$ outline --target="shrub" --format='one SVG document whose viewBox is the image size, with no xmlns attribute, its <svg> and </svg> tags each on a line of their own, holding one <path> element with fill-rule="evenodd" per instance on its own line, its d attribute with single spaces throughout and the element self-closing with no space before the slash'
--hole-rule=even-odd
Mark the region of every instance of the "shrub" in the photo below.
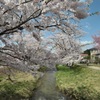
<svg viewBox="0 0 100 100">
<path fill-rule="evenodd" d="M 47 67 L 45 66 L 41 67 L 38 69 L 39 70 L 37 71 L 44 72 L 47 70 Z"/>
</svg>

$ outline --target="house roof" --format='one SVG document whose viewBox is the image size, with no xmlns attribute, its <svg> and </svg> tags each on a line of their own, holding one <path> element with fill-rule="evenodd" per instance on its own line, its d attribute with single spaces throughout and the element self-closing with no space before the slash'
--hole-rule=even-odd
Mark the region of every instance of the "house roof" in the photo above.
<svg viewBox="0 0 100 100">
<path fill-rule="evenodd" d="M 96 48 L 92 48 L 87 50 L 93 51 L 94 50 L 99 50 Z"/>
</svg>

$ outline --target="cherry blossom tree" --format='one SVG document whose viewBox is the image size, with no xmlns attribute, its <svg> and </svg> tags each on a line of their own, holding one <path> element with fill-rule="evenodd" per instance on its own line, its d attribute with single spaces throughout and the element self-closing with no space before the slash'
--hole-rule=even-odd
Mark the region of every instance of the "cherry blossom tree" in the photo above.
<svg viewBox="0 0 100 100">
<path fill-rule="evenodd" d="M 94 41 L 96 44 L 96 48 L 100 50 L 100 36 L 93 36 Z"/>
<path fill-rule="evenodd" d="M 87 2 L 82 2 L 78 0 L 0 0 L 0 44 L 1 42 L 0 49 L 0 56 L 1 54 L 0 60 L 2 65 L 8 66 L 20 69 L 20 70 L 29 71 L 33 69 L 38 68 L 37 69 L 42 66 L 46 66 L 50 68 L 54 67 L 58 62 L 62 63 L 69 62 L 72 58 L 74 59 L 75 58 L 76 59 L 78 55 L 80 50 L 79 45 L 77 38 L 83 34 L 78 24 L 80 20 L 85 18 L 89 16 L 88 10 L 90 2 L 89 3 L 90 0 L 85 1 Z M 44 35 L 49 33 L 51 32 L 53 33 L 51 37 Z"/>
<path fill-rule="evenodd" d="M 0 23 L 0 36 L 4 34 L 7 34 L 17 32 L 21 30 L 25 30 L 29 32 L 32 32 L 38 34 L 40 33 L 40 30 L 48 30 L 48 28 L 51 32 L 52 28 L 54 28 L 62 30 L 64 32 L 68 31 L 67 30 L 66 28 L 71 28 L 72 30 L 74 26 L 71 26 L 69 21 L 71 20 L 71 21 L 85 18 L 86 17 L 90 14 L 87 13 L 87 8 L 88 2 L 80 2 L 76 0 L 77 1 L 69 0 L 0 0 L 0 18 L 1 16 Z"/>
<path fill-rule="evenodd" d="M 0 61 L 2 62 L 1 65 L 6 66 L 8 68 L 12 67 L 13 68 L 23 71 L 33 72 L 31 73 L 36 74 L 38 69 L 43 66 L 47 66 L 49 69 L 50 71 L 50 69 L 55 70 L 56 59 L 58 58 L 56 56 L 53 52 L 52 54 L 49 50 L 42 48 L 45 46 L 39 42 L 34 38 L 33 39 L 32 34 L 27 34 L 23 36 L 21 36 L 20 32 L 18 35 L 18 32 L 15 36 L 15 34 L 11 36 L 11 34 L 9 39 L 5 38 L 2 39 L 2 42 L 5 43 L 5 46 L 0 48 L 0 56 L 1 54 Z"/>
<path fill-rule="evenodd" d="M 53 52 L 57 55 L 57 59 L 58 58 L 56 62 L 58 63 L 56 64 L 68 64 L 69 62 L 72 63 L 79 60 L 80 55 L 81 51 L 81 43 L 80 45 L 78 38 L 76 41 L 76 37 L 72 35 L 73 36 L 70 36 L 66 34 L 59 33 L 57 34 L 53 35 L 55 36 L 50 37 L 51 41 L 51 43 L 49 39 L 49 46 L 50 44 L 49 48 L 51 45 L 52 48 L 50 49 L 54 51 L 51 52 Z"/>
</svg>

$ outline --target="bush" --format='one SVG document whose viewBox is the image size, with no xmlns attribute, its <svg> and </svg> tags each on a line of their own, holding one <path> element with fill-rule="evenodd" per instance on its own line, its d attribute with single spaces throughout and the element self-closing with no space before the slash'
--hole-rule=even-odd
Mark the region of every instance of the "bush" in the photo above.
<svg viewBox="0 0 100 100">
<path fill-rule="evenodd" d="M 47 67 L 43 66 L 44 67 L 40 67 L 38 70 L 38 71 L 43 72 L 45 72 L 47 69 Z"/>
<path fill-rule="evenodd" d="M 60 70 L 65 71 L 67 68 L 67 66 L 63 65 L 57 65 L 56 68 L 59 72 L 59 70 L 62 71 Z"/>
</svg>

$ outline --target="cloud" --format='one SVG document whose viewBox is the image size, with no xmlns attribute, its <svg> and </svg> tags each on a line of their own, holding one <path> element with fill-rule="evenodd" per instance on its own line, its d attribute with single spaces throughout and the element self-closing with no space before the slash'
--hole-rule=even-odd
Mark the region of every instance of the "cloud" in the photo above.
<svg viewBox="0 0 100 100">
<path fill-rule="evenodd" d="M 80 0 L 80 2 L 85 2 L 87 0 Z"/>
<path fill-rule="evenodd" d="M 90 44 L 94 42 L 90 41 L 86 41 L 88 40 L 84 41 L 81 41 L 81 44 Z"/>
<path fill-rule="evenodd" d="M 93 0 L 80 0 L 80 2 L 87 2 L 89 4 L 93 3 Z"/>
<path fill-rule="evenodd" d="M 83 51 L 87 49 L 93 48 L 94 47 L 93 42 L 94 41 L 89 41 L 85 40 L 87 41 L 81 41 L 82 49 Z"/>
</svg>

